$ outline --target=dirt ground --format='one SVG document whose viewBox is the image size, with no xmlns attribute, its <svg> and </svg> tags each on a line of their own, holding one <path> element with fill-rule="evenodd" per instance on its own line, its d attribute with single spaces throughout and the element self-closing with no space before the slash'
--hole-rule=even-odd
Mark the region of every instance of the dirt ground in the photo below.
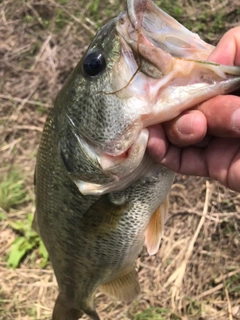
<svg viewBox="0 0 240 320">
<path fill-rule="evenodd" d="M 19 237 L 20 232 L 13 228 L 12 222 L 21 221 L 25 225 L 27 215 L 34 213 L 33 175 L 36 154 L 42 129 L 48 112 L 57 93 L 78 61 L 98 28 L 111 17 L 117 14 L 123 6 L 123 2 L 91 0 L 1 0 L 0 5 L 0 169 L 0 203 L 3 203 L 6 188 L 12 195 L 11 186 L 4 185 L 2 181 L 9 181 L 14 169 L 19 173 L 18 185 L 23 187 L 24 198 L 0 209 L 0 320 L 49 320 L 57 292 L 57 285 L 50 264 L 41 269 L 42 258 L 37 247 L 24 257 L 16 270 L 7 266 L 13 241 Z M 182 176 L 178 175 L 172 188 L 170 213 L 171 217 L 166 226 L 166 231 L 157 256 L 149 257 L 144 250 L 138 262 L 142 293 L 138 300 L 130 304 L 124 304 L 112 301 L 101 293 L 97 293 L 97 310 L 103 320 L 124 319 L 141 320 L 182 319 L 231 320 L 240 318 L 240 195 L 223 187 L 218 183 L 203 178 Z M 186 26 L 199 33 L 205 40 L 216 44 L 224 32 L 234 26 L 240 24 L 240 12 L 238 0 L 212 0 L 208 1 L 194 0 L 181 0 L 177 1 L 158 2 L 163 8 L 176 17 Z"/>
</svg>

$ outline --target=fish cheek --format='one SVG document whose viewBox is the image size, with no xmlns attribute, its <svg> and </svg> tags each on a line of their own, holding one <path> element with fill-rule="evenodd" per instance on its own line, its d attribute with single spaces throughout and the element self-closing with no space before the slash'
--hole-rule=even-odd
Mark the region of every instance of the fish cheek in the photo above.
<svg viewBox="0 0 240 320">
<path fill-rule="evenodd" d="M 100 183 L 103 181 L 107 183 L 110 178 L 103 173 L 94 159 L 91 159 L 91 156 L 87 154 L 85 150 L 82 149 L 79 143 L 78 139 L 70 127 L 67 127 L 62 135 L 62 136 L 58 142 L 58 149 L 62 163 L 69 174 L 69 176 L 73 181 L 73 182 L 81 180 L 89 182 Z"/>
<path fill-rule="evenodd" d="M 69 173 L 77 171 L 76 170 L 76 150 L 78 146 L 77 145 L 77 140 L 73 133 L 72 133 L 70 129 L 66 129 L 64 133 L 65 136 L 58 141 L 58 148 L 60 155 L 62 161 L 66 169 Z"/>
</svg>

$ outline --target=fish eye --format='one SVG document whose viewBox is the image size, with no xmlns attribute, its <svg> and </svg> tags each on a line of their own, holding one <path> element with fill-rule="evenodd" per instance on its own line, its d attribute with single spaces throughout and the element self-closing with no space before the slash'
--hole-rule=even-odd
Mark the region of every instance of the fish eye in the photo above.
<svg viewBox="0 0 240 320">
<path fill-rule="evenodd" d="M 83 68 L 86 74 L 93 77 L 98 75 L 103 71 L 105 70 L 106 66 L 106 60 L 101 50 L 95 50 L 86 55 L 83 61 Z"/>
</svg>

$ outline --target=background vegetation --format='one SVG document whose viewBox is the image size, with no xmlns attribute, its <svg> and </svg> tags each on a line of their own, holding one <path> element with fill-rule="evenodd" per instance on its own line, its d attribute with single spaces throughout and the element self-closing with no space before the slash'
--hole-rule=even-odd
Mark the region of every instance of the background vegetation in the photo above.
<svg viewBox="0 0 240 320">
<path fill-rule="evenodd" d="M 37 234 L 31 230 L 31 222 L 34 211 L 33 177 L 35 158 L 40 136 L 48 111 L 52 104 L 55 96 L 78 61 L 97 30 L 105 22 L 120 12 L 124 5 L 124 1 L 103 0 L 1 0 L 0 5 L 0 182 L 0 320 L 45 320 L 49 319 L 57 291 L 57 285 L 45 250 Z M 128 305 L 114 302 L 99 293 L 97 297 L 97 308 L 103 319 L 159 320 L 168 319 L 240 319 L 240 196 L 211 181 L 201 178 L 177 176 L 172 192 L 171 201 L 171 218 L 167 224 L 165 235 L 158 254 L 153 257 L 148 257 L 144 250 L 138 262 L 142 293 L 138 300 Z M 216 44 L 225 31 L 240 23 L 240 10 L 238 0 L 170 0 L 156 2 L 163 9 L 175 17 L 183 24 L 211 43 Z"/>
</svg>

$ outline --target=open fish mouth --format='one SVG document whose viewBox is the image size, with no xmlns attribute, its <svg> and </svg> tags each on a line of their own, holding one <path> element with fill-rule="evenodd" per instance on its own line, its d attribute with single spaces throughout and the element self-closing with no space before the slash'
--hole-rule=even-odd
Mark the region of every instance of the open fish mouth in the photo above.
<svg viewBox="0 0 240 320">
<path fill-rule="evenodd" d="M 165 53 L 167 57 L 169 55 L 175 58 L 193 60 L 214 66 L 219 66 L 219 64 L 208 61 L 206 61 L 212 51 L 216 47 L 203 41 L 197 34 L 190 31 L 169 15 L 154 4 L 153 0 L 127 0 L 128 5 L 127 10 L 120 18 L 117 27 L 119 33 L 130 45 L 135 52 L 138 51 L 141 56 L 145 59 L 149 59 L 152 64 L 156 63 L 154 57 L 158 60 L 163 57 L 160 52 L 153 49 L 162 49 Z M 224 78 L 225 73 L 239 76 L 239 67 L 223 68 L 217 71 L 213 66 L 212 70 Z M 150 56 L 145 54 L 144 50 L 140 47 L 144 47 L 149 46 L 149 54 L 153 50 Z M 166 65 L 169 61 L 162 60 L 162 66 Z M 169 70 L 169 66 L 167 66 L 167 70 Z M 156 64 L 159 69 L 159 64 Z"/>
<path fill-rule="evenodd" d="M 110 181 L 104 184 L 94 183 L 77 179 L 74 181 L 77 186 L 82 194 L 88 194 L 98 195 L 106 193 L 110 191 L 112 192 L 121 190 L 125 188 L 145 174 L 150 168 L 152 164 L 151 160 L 145 157 L 145 161 L 143 161 L 148 140 L 148 136 L 149 134 L 147 129 L 143 129 L 140 133 L 133 145 L 128 148 L 125 152 L 117 156 L 113 156 L 109 154 L 105 153 L 102 154 L 95 159 L 100 167 L 106 175 L 109 175 Z"/>
<path fill-rule="evenodd" d="M 128 16 L 134 30 L 145 35 L 145 36 L 155 47 L 160 48 L 175 57 L 190 58 L 206 59 L 214 47 L 200 39 L 198 35 L 193 33 L 186 28 L 158 7 L 150 0 L 128 0 Z"/>
<path fill-rule="evenodd" d="M 120 134 L 116 140 L 103 143 L 97 153 L 97 162 L 100 169 L 110 178 L 110 182 L 101 184 L 78 180 L 75 182 L 81 192 L 85 194 L 101 194 L 125 188 L 142 176 L 149 166 L 146 163 L 145 158 L 148 136 L 148 126 L 167 121 L 173 119 L 183 111 L 217 95 L 234 91 L 240 87 L 240 67 L 220 65 L 206 60 L 215 47 L 203 41 L 197 34 L 191 32 L 166 13 L 159 8 L 150 0 L 127 0 L 127 10 L 121 13 L 116 20 L 116 29 L 121 45 L 121 56 L 117 64 L 113 69 L 111 87 L 100 93 L 105 94 L 112 94 L 127 102 L 124 111 L 127 119 L 132 119 L 131 125 Z"/>
<path fill-rule="evenodd" d="M 177 116 L 183 111 L 219 94 L 225 94 L 240 87 L 240 67 L 221 65 L 207 60 L 214 47 L 201 39 L 197 34 L 193 33 L 155 5 L 151 0 L 128 0 L 127 11 L 120 14 L 116 27 L 121 43 L 122 52 L 121 63 L 121 69 L 124 77 L 113 77 L 113 93 L 124 99 L 128 99 L 128 112 L 136 115 L 131 126 L 122 135 L 119 139 L 109 144 L 105 144 L 104 149 L 113 156 L 118 156 L 124 153 L 134 143 L 133 139 L 137 138 L 143 128 L 170 120 Z"/>
</svg>

